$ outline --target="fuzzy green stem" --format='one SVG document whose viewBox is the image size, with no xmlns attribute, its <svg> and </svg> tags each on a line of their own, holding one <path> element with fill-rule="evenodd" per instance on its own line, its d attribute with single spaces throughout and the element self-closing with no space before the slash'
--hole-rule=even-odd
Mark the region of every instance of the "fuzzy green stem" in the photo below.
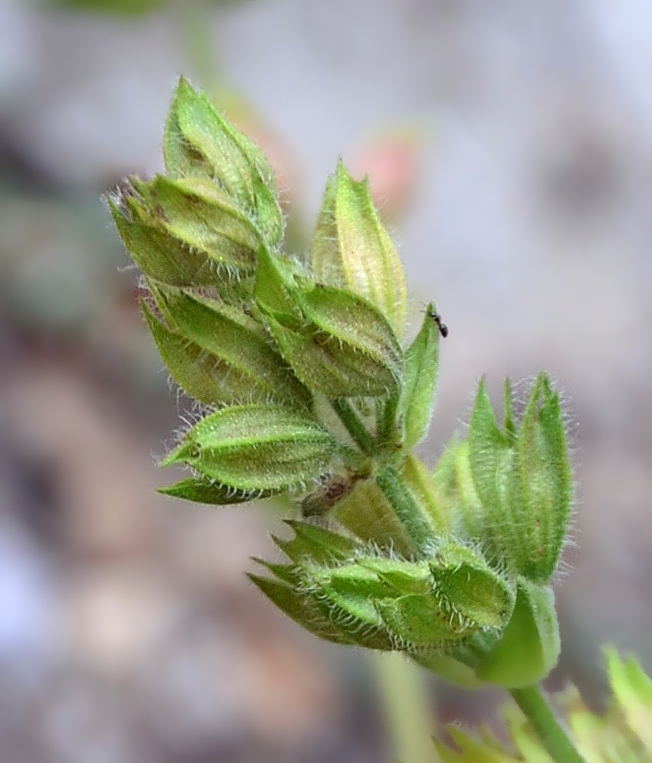
<svg viewBox="0 0 652 763">
<path fill-rule="evenodd" d="M 437 763 L 439 759 L 431 739 L 434 720 L 430 711 L 430 703 L 423 671 L 416 665 L 398 653 L 373 653 L 373 659 L 384 704 L 387 721 L 393 738 L 396 756 L 403 763 Z"/>
<path fill-rule="evenodd" d="M 358 416 L 352 405 L 345 399 L 341 398 L 330 401 L 333 409 L 337 414 L 354 441 L 365 454 L 373 454 L 376 449 L 376 444 L 374 439 Z"/>
<path fill-rule="evenodd" d="M 429 541 L 433 539 L 434 529 L 422 512 L 412 496 L 406 488 L 400 476 L 392 466 L 385 466 L 375 477 L 377 484 L 389 502 L 399 520 L 418 549 L 422 548 Z"/>
<path fill-rule="evenodd" d="M 378 419 L 377 433 L 378 437 L 378 441 L 384 445 L 389 444 L 396 436 L 396 417 L 399 399 L 398 393 L 389 397 L 383 404 Z"/>
<path fill-rule="evenodd" d="M 357 475 L 367 476 L 370 468 L 368 457 L 357 449 L 340 442 L 337 446 L 336 451 L 348 469 Z"/>
<path fill-rule="evenodd" d="M 579 753 L 549 706 L 541 691 L 535 684 L 524 688 L 510 690 L 511 695 L 534 728 L 545 748 L 556 763 L 586 763 L 585 759 Z"/>
</svg>

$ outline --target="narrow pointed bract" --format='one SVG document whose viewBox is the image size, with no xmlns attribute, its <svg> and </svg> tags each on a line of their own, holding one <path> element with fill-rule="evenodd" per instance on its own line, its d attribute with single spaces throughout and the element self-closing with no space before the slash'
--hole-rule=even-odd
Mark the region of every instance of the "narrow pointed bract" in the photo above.
<svg viewBox="0 0 652 763">
<path fill-rule="evenodd" d="M 438 368 L 440 331 L 438 326 L 430 317 L 431 305 L 426 313 L 421 330 L 405 353 L 404 376 L 398 414 L 403 434 L 402 443 L 404 447 L 411 448 L 423 440 L 428 431 L 434 407 Z"/>
</svg>

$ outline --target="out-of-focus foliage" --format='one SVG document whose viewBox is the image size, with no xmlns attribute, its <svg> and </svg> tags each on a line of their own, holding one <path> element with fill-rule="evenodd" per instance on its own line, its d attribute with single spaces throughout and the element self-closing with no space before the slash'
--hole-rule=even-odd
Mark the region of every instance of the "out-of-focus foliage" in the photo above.
<svg viewBox="0 0 652 763">
<path fill-rule="evenodd" d="M 80 10 L 130 16 L 136 16 L 170 5 L 169 0 L 50 0 L 50 5 L 55 8 Z"/>
<path fill-rule="evenodd" d="M 604 714 L 596 714 L 585 705 L 576 689 L 572 688 L 555 697 L 560 708 L 565 712 L 570 733 L 578 749 L 588 763 L 643 763 L 652 760 L 652 681 L 645 673 L 635 658 L 621 659 L 615 650 L 609 649 L 605 652 L 612 695 L 609 706 Z M 504 709 L 504 715 L 511 738 L 513 748 L 505 748 L 488 730 L 483 729 L 479 737 L 472 737 L 455 728 L 448 729 L 458 750 L 439 742 L 435 743 L 443 763 L 516 763 L 521 760 L 530 763 L 552 763 L 552 759 L 542 747 L 530 724 L 519 711 L 510 706 Z"/>
<path fill-rule="evenodd" d="M 118 268 L 126 263 L 114 237 L 104 224 L 104 210 L 98 200 L 56 200 L 12 193 L 7 187 L 0 192 L 0 273 L 0 313 L 5 319 L 31 330 L 45 329 L 55 334 L 87 330 L 112 300 L 121 282 Z M 88 257 L 92 247 L 95 256 Z"/>
<path fill-rule="evenodd" d="M 146 14 L 153 11 L 172 6 L 176 6 L 181 9 L 202 5 L 216 5 L 237 2 L 237 0 L 184 0 L 42 0 L 54 8 L 89 11 L 124 16 L 136 16 Z"/>
</svg>

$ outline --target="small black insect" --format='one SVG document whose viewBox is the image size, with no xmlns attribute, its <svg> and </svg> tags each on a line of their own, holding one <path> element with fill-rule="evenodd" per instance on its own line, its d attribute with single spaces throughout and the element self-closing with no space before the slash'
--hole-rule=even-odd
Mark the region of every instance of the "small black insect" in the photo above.
<svg viewBox="0 0 652 763">
<path fill-rule="evenodd" d="M 445 338 L 448 336 L 449 331 L 447 325 L 443 323 L 441 317 L 435 310 L 431 305 L 428 310 L 429 317 L 433 319 L 436 323 L 442 337 Z"/>
</svg>

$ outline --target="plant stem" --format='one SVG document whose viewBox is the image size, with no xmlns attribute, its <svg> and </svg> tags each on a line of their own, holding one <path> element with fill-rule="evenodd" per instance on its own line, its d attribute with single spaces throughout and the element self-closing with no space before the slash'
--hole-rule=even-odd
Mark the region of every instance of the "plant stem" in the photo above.
<svg viewBox="0 0 652 763">
<path fill-rule="evenodd" d="M 390 731 L 394 740 L 395 754 L 402 763 L 436 763 L 439 759 L 431 739 L 433 722 L 430 711 L 430 704 L 424 679 L 424 672 L 416 665 L 399 653 L 373 653 L 373 659 L 385 707 L 385 711 Z"/>
<path fill-rule="evenodd" d="M 383 402 L 379 417 L 378 416 L 377 435 L 378 441 L 383 445 L 389 444 L 396 436 L 396 416 L 399 398 L 398 394 L 393 394 L 390 398 Z"/>
<path fill-rule="evenodd" d="M 389 502 L 399 520 L 419 550 L 434 537 L 434 529 L 417 504 L 412 496 L 406 488 L 400 476 L 392 466 L 385 466 L 376 476 L 376 482 Z"/>
<path fill-rule="evenodd" d="M 511 695 L 529 721 L 540 738 L 545 748 L 556 763 L 587 763 L 577 750 L 551 709 L 538 686 L 533 685 L 523 688 L 510 690 Z"/>
<path fill-rule="evenodd" d="M 337 414 L 354 441 L 365 454 L 373 454 L 376 449 L 376 444 L 374 439 L 366 428 L 353 407 L 345 398 L 330 400 L 332 407 Z"/>
</svg>

